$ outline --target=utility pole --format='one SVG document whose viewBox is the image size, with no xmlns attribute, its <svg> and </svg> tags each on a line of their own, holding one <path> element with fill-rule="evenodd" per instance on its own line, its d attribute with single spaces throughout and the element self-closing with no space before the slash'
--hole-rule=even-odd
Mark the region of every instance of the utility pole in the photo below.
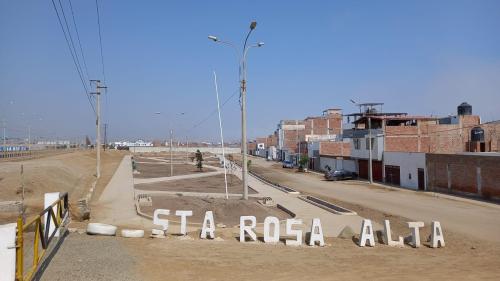
<svg viewBox="0 0 500 281">
<path fill-rule="evenodd" d="M 31 153 L 31 131 L 30 133 L 31 129 L 31 126 L 28 126 L 28 150 L 30 155 Z"/>
<path fill-rule="evenodd" d="M 107 125 L 109 124 L 105 123 L 104 126 L 104 150 L 106 150 L 107 142 Z"/>
<path fill-rule="evenodd" d="M 100 125 L 101 120 L 100 111 L 100 94 L 101 89 L 106 88 L 108 87 L 104 86 L 100 85 L 101 80 L 90 80 L 91 82 L 95 82 L 96 84 L 96 92 L 91 94 L 96 94 L 96 176 L 99 180 L 100 176 L 100 154 L 101 144 Z"/>
<path fill-rule="evenodd" d="M 186 134 L 186 162 L 189 163 L 189 148 L 188 137 Z"/>
<path fill-rule="evenodd" d="M 171 128 L 170 133 L 170 176 L 173 176 L 173 161 L 172 163 L 173 159 L 172 149 L 173 143 L 173 131 Z"/>
<path fill-rule="evenodd" d="M 246 105 L 246 82 L 244 75 L 241 81 L 241 97 L 242 131 L 242 170 L 243 190 L 244 188 L 243 197 L 244 200 L 248 200 L 248 169 L 247 150 L 248 152 L 247 145 L 247 138 Z"/>
<path fill-rule="evenodd" d="M 5 119 L 1 120 L 3 121 L 3 151 L 4 157 L 5 159 L 6 149 L 7 149 L 6 146 L 6 123 Z"/>
<path fill-rule="evenodd" d="M 369 151 L 369 180 L 370 184 L 373 184 L 372 158 L 372 143 L 371 124 L 371 117 L 368 117 L 368 127 L 369 139 L 368 143 Z"/>
</svg>

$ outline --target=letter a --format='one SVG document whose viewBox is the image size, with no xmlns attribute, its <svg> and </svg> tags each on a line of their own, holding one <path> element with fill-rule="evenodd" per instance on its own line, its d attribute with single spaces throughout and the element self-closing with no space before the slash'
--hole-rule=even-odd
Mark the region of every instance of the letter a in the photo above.
<svg viewBox="0 0 500 281">
<path fill-rule="evenodd" d="M 254 216 L 241 216 L 240 219 L 240 242 L 245 242 L 245 233 L 247 233 L 253 241 L 256 241 L 257 239 L 255 232 L 253 230 L 256 226 L 256 217 Z M 248 219 L 251 223 L 250 225 L 246 225 L 245 223 Z"/>
<path fill-rule="evenodd" d="M 359 245 L 360 247 L 364 247 L 366 245 L 372 247 L 375 245 L 373 229 L 371 220 L 365 219 L 364 219 L 362 223 L 360 234 L 360 238 Z"/>
<path fill-rule="evenodd" d="M 445 243 L 443 234 L 440 222 L 436 221 L 433 221 L 431 224 L 431 231 L 432 229 L 431 236 L 431 246 L 432 248 L 445 247 Z"/>
<path fill-rule="evenodd" d="M 313 246 L 318 242 L 320 247 L 324 246 L 324 240 L 322 228 L 321 223 L 319 218 L 313 218 L 310 233 L 309 246 Z"/>
<path fill-rule="evenodd" d="M 209 238 L 214 239 L 215 237 L 215 225 L 212 211 L 207 211 L 205 214 L 205 219 L 204 217 L 202 228 L 200 238 L 202 239 L 206 239 L 207 237 L 207 233 Z M 209 226 L 206 225 L 210 224 L 209 225 Z"/>
</svg>

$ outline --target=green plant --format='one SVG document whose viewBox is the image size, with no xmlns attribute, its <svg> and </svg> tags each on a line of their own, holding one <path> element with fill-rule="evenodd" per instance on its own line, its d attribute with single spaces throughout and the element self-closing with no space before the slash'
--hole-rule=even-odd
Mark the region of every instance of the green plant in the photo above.
<svg viewBox="0 0 500 281">
<path fill-rule="evenodd" d="M 199 170 L 202 171 L 203 166 L 202 161 L 203 163 L 203 158 L 202 154 L 198 149 L 197 152 L 196 151 L 195 156 L 197 163 L 196 165 Z"/>
<path fill-rule="evenodd" d="M 308 156 L 304 155 L 299 159 L 299 168 L 303 169 L 307 164 L 308 164 L 309 160 Z"/>
</svg>

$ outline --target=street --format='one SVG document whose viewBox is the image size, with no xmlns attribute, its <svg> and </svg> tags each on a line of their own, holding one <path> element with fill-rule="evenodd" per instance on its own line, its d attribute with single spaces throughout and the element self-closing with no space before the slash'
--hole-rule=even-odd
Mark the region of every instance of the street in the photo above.
<svg viewBox="0 0 500 281">
<path fill-rule="evenodd" d="M 473 200 L 467 200 L 461 201 L 430 196 L 429 194 L 402 189 L 388 189 L 377 186 L 370 186 L 366 183 L 361 181 L 325 181 L 322 176 L 314 173 L 299 173 L 294 169 L 283 169 L 279 163 L 268 161 L 262 158 L 252 157 L 252 167 L 253 171 L 261 174 L 272 181 L 305 193 L 320 195 L 334 199 L 359 205 L 386 213 L 404 217 L 409 219 L 423 221 L 428 224 L 432 221 L 440 221 L 445 231 L 448 229 L 474 238 L 486 240 L 492 242 L 500 242 L 498 235 L 500 231 L 500 206 L 493 203 L 477 203 Z"/>
</svg>

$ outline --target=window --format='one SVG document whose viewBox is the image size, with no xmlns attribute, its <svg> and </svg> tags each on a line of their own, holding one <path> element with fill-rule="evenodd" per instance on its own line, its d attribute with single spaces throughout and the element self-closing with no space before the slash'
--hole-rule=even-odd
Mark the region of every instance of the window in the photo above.
<svg viewBox="0 0 500 281">
<path fill-rule="evenodd" d="M 369 145 L 370 147 L 369 141 L 370 139 L 368 138 L 366 138 L 366 150 L 369 150 Z M 374 150 L 374 146 L 375 142 L 374 143 L 374 138 L 371 138 L 371 146 L 371 150 Z"/>
<path fill-rule="evenodd" d="M 358 139 L 353 139 L 354 143 L 354 149 L 359 150 L 360 148 L 360 140 Z"/>
</svg>

